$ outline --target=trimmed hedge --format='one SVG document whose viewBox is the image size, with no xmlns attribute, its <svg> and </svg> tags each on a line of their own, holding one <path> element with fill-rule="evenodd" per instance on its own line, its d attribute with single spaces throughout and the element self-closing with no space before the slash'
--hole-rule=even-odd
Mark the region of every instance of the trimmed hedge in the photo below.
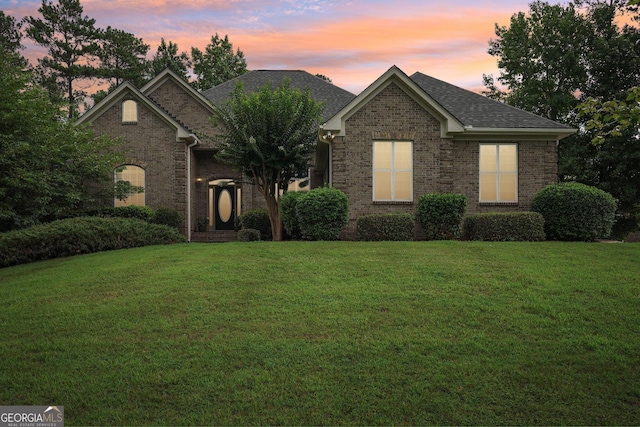
<svg viewBox="0 0 640 427">
<path fill-rule="evenodd" d="M 399 213 L 392 213 L 390 214 L 374 214 L 361 216 L 357 220 L 357 240 L 362 241 L 412 241 L 415 223 L 413 216 L 411 214 Z"/>
<path fill-rule="evenodd" d="M 549 185 L 536 194 L 532 202 L 532 210 L 543 215 L 545 222 L 545 232 L 548 240 L 578 241 L 592 241 L 608 237 L 610 233 L 615 220 L 616 202 L 610 194 L 597 188 L 579 183 L 573 182 Z"/>
<path fill-rule="evenodd" d="M 302 236 L 296 211 L 299 198 L 303 196 L 306 192 L 288 192 L 283 194 L 280 200 L 280 213 L 284 228 L 290 238 L 297 240 L 301 238 Z"/>
<path fill-rule="evenodd" d="M 296 212 L 302 236 L 304 240 L 339 240 L 341 231 L 348 222 L 348 198 L 343 192 L 335 188 L 325 187 L 316 188 L 304 193 L 298 198 Z"/>
<path fill-rule="evenodd" d="M 157 208 L 150 222 L 154 224 L 165 225 L 174 228 L 179 229 L 183 222 L 182 216 L 178 210 L 170 208 L 161 207 Z"/>
<path fill-rule="evenodd" d="M 145 246 L 150 245 L 181 243 L 187 240 L 175 229 L 162 225 L 151 224 L 138 219 L 87 217 L 79 217 L 57 221 L 47 224 L 0 234 L 0 267 L 4 267 L 49 259 L 110 250 Z"/>
<path fill-rule="evenodd" d="M 87 212 L 87 216 L 113 217 L 122 218 L 134 218 L 149 222 L 151 221 L 155 214 L 153 209 L 147 206 L 139 206 L 133 205 L 131 206 L 113 207 L 105 208 L 92 212 Z"/>
<path fill-rule="evenodd" d="M 465 195 L 452 193 L 433 193 L 420 196 L 416 210 L 416 217 L 426 234 L 427 240 L 446 240 L 455 239 L 459 236 L 461 223 L 465 213 L 467 205 L 467 200 Z"/>
<path fill-rule="evenodd" d="M 241 229 L 238 233 L 238 241 L 243 242 L 261 241 L 261 234 L 259 230 L 248 228 L 244 228 L 246 229 Z"/>
<path fill-rule="evenodd" d="M 238 217 L 238 221 L 241 229 L 255 229 L 260 231 L 261 240 L 265 240 L 269 241 L 272 240 L 272 232 L 271 225 L 267 209 L 259 208 L 247 211 Z"/>
<path fill-rule="evenodd" d="M 541 214 L 533 212 L 495 212 L 491 213 L 483 213 L 471 214 L 464 218 L 462 229 L 462 238 L 466 240 L 495 241 L 541 241 L 545 240 L 544 226 L 544 219 Z"/>
</svg>

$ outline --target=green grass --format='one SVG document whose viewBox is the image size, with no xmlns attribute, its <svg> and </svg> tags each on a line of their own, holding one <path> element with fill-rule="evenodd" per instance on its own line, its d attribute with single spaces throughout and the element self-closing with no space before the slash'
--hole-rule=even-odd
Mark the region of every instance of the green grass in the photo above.
<svg viewBox="0 0 640 427">
<path fill-rule="evenodd" d="M 638 425 L 640 421 L 640 244 L 419 242 L 377 243 L 338 242 L 186 244 L 114 251 L 0 269 L 0 405 L 64 405 L 67 425 L 383 425 L 392 424 L 505 425 Z"/>
</svg>

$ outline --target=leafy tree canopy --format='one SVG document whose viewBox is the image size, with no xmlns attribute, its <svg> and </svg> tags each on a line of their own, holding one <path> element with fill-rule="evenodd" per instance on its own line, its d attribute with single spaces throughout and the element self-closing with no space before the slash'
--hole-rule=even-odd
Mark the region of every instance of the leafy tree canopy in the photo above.
<svg viewBox="0 0 640 427">
<path fill-rule="evenodd" d="M 219 160 L 242 168 L 244 172 L 255 184 L 265 199 L 268 208 L 274 241 L 283 239 L 279 207 L 281 193 L 285 193 L 292 178 L 306 176 L 308 170 L 310 157 L 315 148 L 317 137 L 317 128 L 324 105 L 316 102 L 311 96 L 308 90 L 302 91 L 290 88 L 290 81 L 285 81 L 281 86 L 275 89 L 268 85 L 255 92 L 249 94 L 245 93 L 241 84 L 237 85 L 229 102 L 221 107 L 215 107 L 214 122 L 222 126 L 223 132 L 220 136 L 220 150 L 217 156 Z"/>
<path fill-rule="evenodd" d="M 195 47 L 191 49 L 191 53 L 193 65 L 193 69 L 196 79 L 192 83 L 193 87 L 200 91 L 205 90 L 237 77 L 247 72 L 247 65 L 243 54 L 238 48 L 234 54 L 232 42 L 231 44 L 227 35 L 221 39 L 216 32 L 215 36 L 211 36 L 211 41 L 206 47 L 204 53 Z"/>
<path fill-rule="evenodd" d="M 187 53 L 183 52 L 178 53 L 178 45 L 170 41 L 167 43 L 164 38 L 161 38 L 161 42 L 150 63 L 150 74 L 148 77 L 149 80 L 167 68 L 171 69 L 175 73 L 184 80 L 188 82 L 188 70 L 191 66 L 191 62 Z"/>
<path fill-rule="evenodd" d="M 62 117 L 59 106 L 52 103 L 47 93 L 36 81 L 32 72 L 23 70 L 0 52 L 0 231 L 22 228 L 38 223 L 71 215 L 76 211 L 89 206 L 100 198 L 100 190 L 107 188 L 106 197 L 113 197 L 113 167 L 124 160 L 112 151 L 116 142 L 105 137 L 97 138 L 87 128 L 74 125 Z"/>
</svg>

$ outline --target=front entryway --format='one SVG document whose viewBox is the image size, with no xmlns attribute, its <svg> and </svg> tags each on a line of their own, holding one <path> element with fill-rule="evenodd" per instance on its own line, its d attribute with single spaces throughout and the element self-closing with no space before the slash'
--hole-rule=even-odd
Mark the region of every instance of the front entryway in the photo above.
<svg viewBox="0 0 640 427">
<path fill-rule="evenodd" d="M 235 183 L 232 179 L 220 179 L 209 182 L 209 226 L 215 230 L 234 230 L 236 217 L 240 215 L 241 195 L 241 187 Z"/>
</svg>

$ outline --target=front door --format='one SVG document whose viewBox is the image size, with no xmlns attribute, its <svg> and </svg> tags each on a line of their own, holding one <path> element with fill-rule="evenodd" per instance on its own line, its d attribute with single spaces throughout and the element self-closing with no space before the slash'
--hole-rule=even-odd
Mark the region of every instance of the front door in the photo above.
<svg viewBox="0 0 640 427">
<path fill-rule="evenodd" d="M 216 230 L 234 230 L 235 226 L 236 209 L 235 208 L 236 204 L 235 200 L 236 196 L 236 187 L 233 185 L 229 185 L 225 186 L 214 186 L 215 222 L 214 226 Z"/>
</svg>

